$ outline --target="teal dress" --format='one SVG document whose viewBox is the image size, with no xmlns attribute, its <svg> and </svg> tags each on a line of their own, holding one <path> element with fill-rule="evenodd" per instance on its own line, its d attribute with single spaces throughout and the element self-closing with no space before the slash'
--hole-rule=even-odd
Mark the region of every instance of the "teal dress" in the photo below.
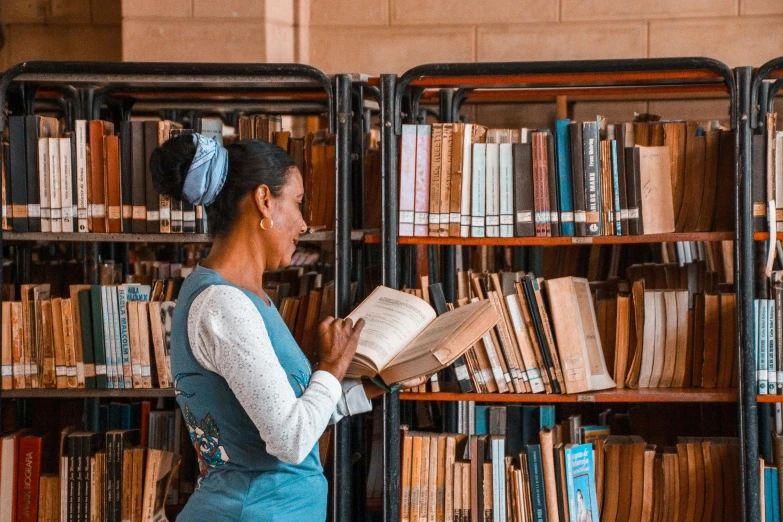
<svg viewBox="0 0 783 522">
<path fill-rule="evenodd" d="M 188 339 L 188 314 L 192 303 L 201 292 L 211 285 L 231 285 L 213 270 L 198 266 L 182 285 L 173 317 L 171 339 L 171 364 L 177 401 L 183 413 L 199 461 L 200 475 L 196 489 L 178 519 L 183 521 L 232 522 L 322 521 L 326 519 L 327 485 L 320 462 L 317 442 L 301 463 L 296 465 L 285 463 L 268 453 L 258 431 L 223 377 L 202 367 L 193 356 Z M 253 303 L 264 322 L 274 350 L 296 396 L 300 397 L 309 382 L 311 367 L 274 305 L 268 305 L 256 295 L 240 288 Z"/>
</svg>

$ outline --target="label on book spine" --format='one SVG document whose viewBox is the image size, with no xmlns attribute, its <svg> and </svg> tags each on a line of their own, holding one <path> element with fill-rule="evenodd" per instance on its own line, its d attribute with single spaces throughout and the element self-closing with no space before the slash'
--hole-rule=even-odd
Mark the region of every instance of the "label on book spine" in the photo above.
<svg viewBox="0 0 783 522">
<path fill-rule="evenodd" d="M 449 223 L 458 224 L 461 222 L 461 214 L 459 213 L 450 213 L 449 216 Z"/>
<path fill-rule="evenodd" d="M 107 373 L 107 368 L 105 364 L 96 364 L 95 367 L 95 372 L 96 376 L 106 375 Z"/>
<path fill-rule="evenodd" d="M 415 212 L 414 220 L 414 224 L 417 225 L 427 225 L 429 222 L 429 213 L 427 212 Z M 405 211 L 408 212 L 410 211 Z"/>
<path fill-rule="evenodd" d="M 146 214 L 146 220 L 149 221 L 159 221 L 160 217 L 160 215 L 159 211 L 156 211 L 148 210 Z"/>
<path fill-rule="evenodd" d="M 13 204 L 12 207 L 13 218 L 28 218 L 28 206 L 25 204 Z"/>
<path fill-rule="evenodd" d="M 574 220 L 574 213 L 569 211 L 570 212 L 561 212 L 560 215 L 562 222 L 567 223 L 573 222 Z"/>
<path fill-rule="evenodd" d="M 67 219 L 71 219 L 73 216 L 72 208 L 70 207 L 64 207 L 66 208 L 62 208 L 62 217 L 67 220 Z"/>
<path fill-rule="evenodd" d="M 85 378 L 91 378 L 96 377 L 96 369 L 94 364 L 84 364 L 84 374 Z"/>
<path fill-rule="evenodd" d="M 149 365 L 142 365 L 141 372 L 141 376 L 144 377 L 150 377 L 151 375 L 151 370 Z"/>
<path fill-rule="evenodd" d="M 465 380 L 469 380 L 469 375 L 465 365 L 460 365 L 458 366 L 454 366 L 455 374 L 458 380 L 461 381 Z"/>
<path fill-rule="evenodd" d="M 439 215 L 439 224 L 448 224 L 449 222 L 449 215 L 448 213 L 444 213 Z"/>
<path fill-rule="evenodd" d="M 68 366 L 70 367 L 66 367 L 66 376 L 69 377 L 76 377 L 77 375 L 77 368 L 74 366 Z"/>
<path fill-rule="evenodd" d="M 484 369 L 477 372 L 480 380 L 484 382 L 488 382 L 493 379 L 493 374 L 490 369 Z"/>
<path fill-rule="evenodd" d="M 142 206 L 134 206 L 133 209 L 133 219 L 138 220 L 146 220 L 146 207 Z"/>
<path fill-rule="evenodd" d="M 111 219 L 120 219 L 121 217 L 121 210 L 119 206 L 109 206 L 108 209 L 108 218 Z"/>
<path fill-rule="evenodd" d="M 559 216 L 558 212 L 550 211 L 550 219 L 551 223 L 558 223 L 559 221 Z"/>
<path fill-rule="evenodd" d="M 136 375 L 142 375 L 142 366 L 143 365 L 134 363 L 133 365 L 132 363 L 132 373 Z"/>
<path fill-rule="evenodd" d="M 90 206 L 91 214 L 94 217 L 99 217 L 97 218 L 105 217 L 105 205 L 103 204 L 94 204 Z"/>
<path fill-rule="evenodd" d="M 585 211 L 575 211 L 574 214 L 574 221 L 577 223 L 586 223 L 586 215 Z"/>
<path fill-rule="evenodd" d="M 4 364 L 6 365 L 2 365 L 1 372 L 2 377 L 9 377 L 13 376 L 13 365 L 9 364 Z"/>
<path fill-rule="evenodd" d="M 429 224 L 440 224 L 440 214 L 431 213 L 430 215 L 429 213 Z"/>
<path fill-rule="evenodd" d="M 123 205 L 122 208 L 122 218 L 125 219 L 132 219 L 133 213 L 133 207 L 130 205 Z"/>
<path fill-rule="evenodd" d="M 25 374 L 25 365 L 22 363 L 14 363 L 13 366 L 13 374 L 20 376 Z"/>
<path fill-rule="evenodd" d="M 471 221 L 471 226 L 476 227 L 483 227 L 485 223 L 484 218 L 482 217 L 473 217 Z"/>
<path fill-rule="evenodd" d="M 628 219 L 638 219 L 639 217 L 639 209 L 637 208 L 630 208 L 632 209 L 628 209 Z"/>
<path fill-rule="evenodd" d="M 512 225 L 514 224 L 513 217 L 512 215 L 501 215 L 500 218 L 500 224 L 503 225 Z"/>
<path fill-rule="evenodd" d="M 45 208 L 41 209 L 40 206 L 38 210 L 38 215 L 34 215 L 30 214 L 29 217 L 40 217 L 44 219 L 48 219 L 52 216 L 51 212 L 49 208 Z"/>
<path fill-rule="evenodd" d="M 79 208 L 81 209 L 77 209 L 77 217 L 81 219 L 87 219 L 88 215 L 88 211 L 87 209 L 83 209 Z"/>
<path fill-rule="evenodd" d="M 399 214 L 399 222 L 409 224 L 414 222 L 414 212 L 412 211 L 400 211 Z"/>
<path fill-rule="evenodd" d="M 171 219 L 175 221 L 182 221 L 183 214 L 182 210 L 172 210 L 171 213 Z"/>
<path fill-rule="evenodd" d="M 500 224 L 500 221 L 499 216 L 486 216 L 486 225 L 489 226 L 496 226 Z"/>
<path fill-rule="evenodd" d="M 43 217 L 42 214 L 42 210 L 40 205 L 38 204 L 28 204 L 27 207 L 28 213 L 28 217 L 32 218 L 36 218 Z"/>
<path fill-rule="evenodd" d="M 531 223 L 533 220 L 533 215 L 532 211 L 519 211 L 521 212 L 517 212 L 516 217 L 518 223 Z"/>
<path fill-rule="evenodd" d="M 471 224 L 471 216 L 469 215 L 461 215 L 461 225 L 464 226 L 470 226 Z"/>
<path fill-rule="evenodd" d="M 64 366 L 56 366 L 55 369 L 55 374 L 57 377 L 61 377 L 66 376 L 67 372 L 66 371 L 66 367 Z"/>
</svg>

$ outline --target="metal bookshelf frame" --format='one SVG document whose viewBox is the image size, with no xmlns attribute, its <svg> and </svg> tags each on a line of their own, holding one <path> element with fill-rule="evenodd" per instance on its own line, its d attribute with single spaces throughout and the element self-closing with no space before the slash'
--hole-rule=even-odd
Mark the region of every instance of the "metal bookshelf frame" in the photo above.
<svg viewBox="0 0 783 522">
<path fill-rule="evenodd" d="M 441 122 L 457 121 L 461 106 L 468 99 L 490 102 L 501 98 L 506 103 L 528 99 L 554 99 L 558 96 L 572 96 L 582 99 L 644 98 L 649 92 L 651 97 L 675 97 L 679 94 L 693 98 L 703 93 L 710 97 L 722 95 L 728 100 L 731 126 L 736 132 L 735 149 L 735 174 L 737 193 L 734 234 L 710 233 L 703 237 L 714 240 L 735 239 L 735 278 L 737 301 L 737 346 L 740 363 L 739 388 L 735 390 L 716 390 L 714 394 L 696 394 L 672 393 L 667 400 L 665 393 L 641 394 L 594 394 L 592 400 L 603 402 L 663 402 L 700 401 L 737 402 L 740 445 L 744 448 L 740 461 L 743 483 L 742 500 L 744 521 L 756 521 L 759 516 L 757 420 L 755 387 L 748 384 L 755 382 L 752 313 L 752 286 L 747 281 L 753 270 L 753 240 L 750 198 L 749 158 L 739 152 L 749 150 L 744 130 L 748 125 L 750 85 L 749 71 L 740 69 L 735 72 L 723 63 L 708 57 L 686 58 L 446 64 L 419 65 L 400 75 L 381 75 L 379 81 L 382 111 L 383 219 L 380 242 L 383 249 L 383 284 L 398 289 L 400 278 L 400 245 L 409 244 L 441 245 L 442 281 L 447 300 L 454 297 L 454 244 L 477 244 L 481 241 L 398 237 L 398 144 L 403 118 L 412 122 L 422 100 L 439 102 Z M 384 522 L 400 520 L 400 393 L 386 396 L 384 403 Z M 582 239 L 563 238 L 545 239 L 513 238 L 507 244 L 580 244 Z M 572 396 L 548 397 L 524 397 L 525 402 L 575 402 L 578 398 Z M 429 400 L 471 400 L 475 394 L 427 394 Z M 670 239 L 643 236 L 638 241 L 614 238 L 600 239 L 595 242 L 657 242 Z M 681 240 L 690 240 L 687 234 L 674 234 Z M 783 58 L 773 65 L 783 69 Z"/>
<path fill-rule="evenodd" d="M 129 119 L 134 106 L 173 109 L 179 109 L 194 105 L 203 110 L 228 107 L 234 110 L 249 106 L 253 112 L 271 112 L 287 114 L 325 114 L 336 141 L 335 223 L 334 232 L 316 232 L 301 240 L 333 242 L 335 254 L 335 316 L 343 316 L 350 311 L 351 240 L 363 240 L 364 231 L 353 230 L 350 222 L 352 175 L 355 141 L 351 136 L 353 119 L 352 90 L 356 75 L 338 75 L 330 77 L 312 66 L 296 64 L 227 64 L 64 62 L 38 61 L 20 63 L 0 74 L 0 107 L 17 103 L 17 110 L 26 114 L 34 114 L 36 93 L 41 90 L 56 100 L 69 122 L 77 118 L 92 119 L 100 115 L 101 106 L 106 105 L 116 120 Z M 332 484 L 330 513 L 332 521 L 339 522 L 350 520 L 352 486 L 351 482 L 350 421 L 348 417 L 335 427 L 334 474 Z M 26 245 L 35 241 L 89 242 L 96 250 L 98 242 L 210 242 L 207 234 L 171 236 L 167 234 L 87 234 L 17 233 L 0 231 L 0 246 L 11 241 Z M 15 390 L 2 392 L 0 398 L 20 398 L 153 397 L 173 397 L 173 390 Z M 0 118 L 0 133 L 6 127 L 7 117 L 5 113 Z"/>
</svg>

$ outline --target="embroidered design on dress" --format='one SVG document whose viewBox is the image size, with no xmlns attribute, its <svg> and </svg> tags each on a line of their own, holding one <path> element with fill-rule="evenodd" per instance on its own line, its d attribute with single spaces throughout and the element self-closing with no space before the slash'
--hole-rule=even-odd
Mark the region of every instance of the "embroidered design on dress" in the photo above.
<svg viewBox="0 0 783 522">
<path fill-rule="evenodd" d="M 188 427 L 191 441 L 195 447 L 199 464 L 200 475 L 199 484 L 202 477 L 207 476 L 210 468 L 215 468 L 223 465 L 231 459 L 225 449 L 220 443 L 220 431 L 218 425 L 209 413 L 199 422 L 186 404 L 184 411 L 185 420 Z"/>
<path fill-rule="evenodd" d="M 182 396 L 186 398 L 191 398 L 196 394 L 183 391 L 184 390 L 179 389 L 179 382 L 183 379 L 192 376 L 200 376 L 203 374 L 196 372 L 189 373 L 181 373 L 177 374 L 174 378 L 174 382 L 175 396 Z"/>
<path fill-rule="evenodd" d="M 310 375 L 301 370 L 298 370 L 299 374 L 291 373 L 290 375 L 300 388 L 300 389 L 303 394 L 309 383 L 310 379 Z"/>
</svg>

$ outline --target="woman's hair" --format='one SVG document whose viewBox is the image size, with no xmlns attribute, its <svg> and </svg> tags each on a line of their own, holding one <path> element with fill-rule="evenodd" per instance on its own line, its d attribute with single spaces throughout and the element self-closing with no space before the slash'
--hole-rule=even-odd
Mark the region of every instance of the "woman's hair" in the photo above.
<svg viewBox="0 0 783 522">
<path fill-rule="evenodd" d="M 238 216 L 239 202 L 261 184 L 268 186 L 273 196 L 278 196 L 287 180 L 289 170 L 297 164 L 285 151 L 273 144 L 257 140 L 242 140 L 231 144 L 226 147 L 228 154 L 228 170 L 224 184 L 214 201 L 207 209 L 209 232 L 214 235 L 224 235 L 230 231 Z M 153 185 L 159 193 L 178 199 L 184 199 L 182 192 L 186 177 L 197 148 L 193 141 L 193 135 L 181 135 L 167 141 L 153 151 L 150 161 Z"/>
</svg>

